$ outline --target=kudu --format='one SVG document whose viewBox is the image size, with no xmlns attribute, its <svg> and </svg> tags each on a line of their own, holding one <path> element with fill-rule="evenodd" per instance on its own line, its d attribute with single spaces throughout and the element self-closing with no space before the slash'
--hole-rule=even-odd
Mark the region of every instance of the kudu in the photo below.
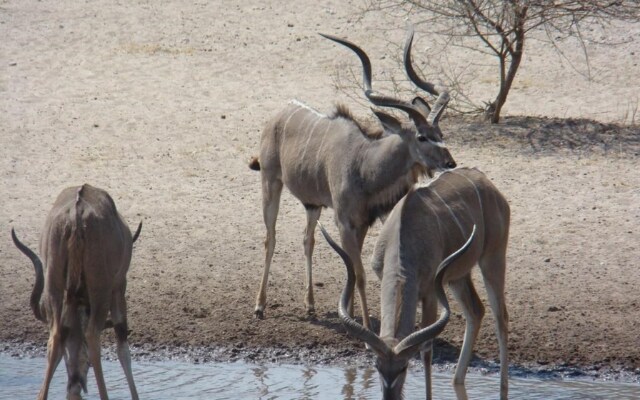
<svg viewBox="0 0 640 400">
<path fill-rule="evenodd" d="M 438 300 L 443 307 L 443 311 L 437 321 L 407 336 L 398 342 L 388 343 L 377 336 L 371 331 L 357 323 L 351 316 L 348 310 L 348 304 L 354 290 L 355 276 L 353 269 L 353 264 L 349 257 L 332 239 L 324 228 L 320 226 L 323 235 L 332 248 L 340 255 L 344 262 L 347 270 L 347 282 L 341 296 L 338 308 L 338 313 L 347 331 L 355 337 L 363 339 L 378 355 L 376 366 L 380 374 L 383 399 L 402 399 L 402 389 L 408 365 L 408 360 L 438 336 L 444 329 L 450 318 L 450 306 L 444 289 L 443 278 L 449 266 L 469 248 L 475 236 L 476 229 L 475 224 L 468 240 L 457 250 L 441 262 L 435 272 L 434 285 L 435 294 Z"/>
<path fill-rule="evenodd" d="M 264 271 L 256 300 L 255 317 L 264 318 L 268 277 L 276 241 L 275 227 L 283 184 L 306 208 L 307 222 L 303 240 L 306 259 L 306 293 L 305 304 L 309 313 L 314 313 L 312 273 L 312 256 L 315 242 L 314 231 L 323 207 L 332 207 L 343 247 L 353 260 L 364 324 L 370 326 L 365 291 L 365 275 L 361 260 L 361 249 L 369 226 L 379 217 L 386 214 L 423 173 L 431 175 L 432 171 L 455 167 L 455 162 L 443 143 L 438 121 L 446 104 L 449 95 L 443 94 L 430 116 L 425 116 L 419 106 L 373 92 L 371 84 L 371 64 L 365 52 L 348 41 L 325 35 L 324 36 L 344 45 L 356 52 L 362 62 L 365 94 L 375 105 L 400 109 L 409 115 L 411 124 L 403 124 L 391 115 L 376 111 L 386 134 L 376 139 L 354 119 L 344 106 L 339 106 L 333 115 L 324 115 L 296 101 L 292 102 L 266 125 L 261 137 L 259 158 L 253 158 L 249 167 L 261 171 L 263 215 L 266 228 Z"/>
<path fill-rule="evenodd" d="M 126 277 L 132 254 L 132 246 L 141 231 L 141 223 L 133 236 L 117 210 L 114 202 L 106 191 L 87 185 L 72 187 L 63 190 L 56 200 L 47 218 L 40 240 L 40 251 L 43 261 L 30 249 L 19 241 L 12 228 L 13 243 L 33 262 L 37 278 L 29 301 L 36 319 L 49 324 L 48 359 L 44 382 L 37 399 L 47 399 L 51 379 L 61 359 L 64 355 L 68 376 L 67 394 L 69 399 L 81 399 L 81 390 L 87 391 L 86 386 L 88 368 L 87 357 L 94 371 L 101 400 L 108 398 L 101 365 L 100 335 L 105 326 L 113 325 L 117 340 L 117 354 L 125 374 L 133 400 L 138 398 L 131 368 L 131 359 L 127 340 L 128 332 L 125 295 Z"/>
<path fill-rule="evenodd" d="M 379 337 L 365 328 L 353 324 L 347 325 L 348 332 L 364 341 L 376 352 L 378 370 L 389 391 L 385 399 L 400 399 L 408 361 L 415 351 L 397 351 L 401 344 L 413 337 L 417 305 L 421 303 L 422 327 L 430 327 L 436 318 L 440 286 L 439 279 L 448 284 L 459 303 L 466 320 L 465 337 L 454 377 L 454 386 L 462 387 L 484 313 L 484 307 L 474 287 L 471 276 L 472 267 L 477 263 L 482 274 L 490 305 L 495 316 L 500 356 L 500 398 L 506 400 L 508 388 L 508 318 L 504 292 L 506 265 L 506 253 L 511 209 L 504 197 L 483 173 L 475 169 L 458 168 L 444 172 L 424 186 L 415 186 L 394 208 L 382 228 L 373 251 L 372 266 L 381 281 L 381 328 Z M 438 265 L 442 259 L 460 247 L 474 227 L 478 227 L 475 238 L 467 250 L 452 262 L 440 279 Z M 431 370 L 432 346 L 427 342 L 428 346 L 422 348 L 427 398 L 431 399 Z"/>
</svg>

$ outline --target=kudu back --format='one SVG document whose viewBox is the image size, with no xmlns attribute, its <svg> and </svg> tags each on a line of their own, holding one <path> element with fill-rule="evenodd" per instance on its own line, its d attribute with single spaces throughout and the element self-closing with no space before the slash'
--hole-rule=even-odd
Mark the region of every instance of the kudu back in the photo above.
<svg viewBox="0 0 640 400">
<path fill-rule="evenodd" d="M 13 229 L 12 238 L 17 248 L 31 259 L 36 273 L 36 280 L 31 297 L 31 307 L 36 318 L 48 324 L 50 332 L 45 377 L 38 399 L 46 399 L 53 374 L 64 354 L 68 378 L 67 395 L 69 399 L 80 399 L 82 390 L 86 391 L 86 383 L 89 361 L 94 371 L 101 400 L 108 398 L 101 365 L 100 335 L 110 317 L 109 325 L 113 325 L 117 341 L 117 354 L 124 371 L 133 399 L 138 399 L 131 368 L 131 359 L 127 340 L 128 332 L 125 295 L 126 277 L 132 254 L 132 246 L 141 231 L 141 223 L 133 236 L 117 210 L 113 199 L 103 190 L 85 184 L 79 187 L 70 187 L 61 192 L 48 215 L 40 240 L 40 253 L 42 260 L 30 249 L 19 241 Z"/>
<path fill-rule="evenodd" d="M 312 273 L 312 256 L 315 242 L 314 231 L 323 207 L 334 208 L 334 219 L 339 231 L 342 246 L 353 261 L 364 323 L 370 326 L 365 291 L 365 276 L 361 259 L 363 242 L 369 226 L 379 217 L 386 214 L 421 176 L 455 166 L 455 162 L 442 141 L 442 134 L 437 123 L 447 101 L 442 101 L 437 113 L 430 120 L 415 106 L 410 103 L 376 93 L 371 90 L 371 66 L 368 57 L 360 48 L 345 40 L 324 35 L 329 38 L 354 50 L 363 64 L 365 94 L 375 105 L 399 109 L 409 114 L 410 122 L 402 122 L 389 114 L 375 111 L 385 130 L 385 135 L 375 135 L 356 120 L 344 106 L 339 106 L 332 115 L 325 115 L 297 101 L 293 101 L 267 124 L 261 136 L 259 157 L 251 160 L 250 167 L 261 172 L 263 216 L 266 228 L 264 271 L 256 299 L 255 316 L 261 319 L 264 315 L 269 271 L 275 247 L 276 237 L 275 228 L 281 193 L 285 185 L 306 209 L 307 221 L 303 241 L 306 260 L 306 294 L 305 303 L 308 313 L 314 313 Z"/>
</svg>

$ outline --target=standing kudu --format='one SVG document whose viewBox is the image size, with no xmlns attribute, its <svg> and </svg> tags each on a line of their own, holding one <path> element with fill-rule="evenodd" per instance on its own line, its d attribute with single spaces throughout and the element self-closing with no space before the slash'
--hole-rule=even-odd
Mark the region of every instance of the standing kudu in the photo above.
<svg viewBox="0 0 640 400">
<path fill-rule="evenodd" d="M 131 368 L 131 359 L 127 340 L 128 332 L 125 295 L 126 277 L 132 254 L 132 246 L 141 231 L 141 223 L 133 236 L 117 210 L 113 200 L 105 191 L 86 184 L 79 187 L 67 188 L 61 192 L 47 218 L 40 242 L 40 251 L 44 264 L 33 251 L 19 241 L 12 229 L 12 238 L 18 249 L 30 258 L 35 268 L 36 280 L 30 301 L 35 318 L 49 325 L 48 360 L 44 382 L 37 399 L 47 399 L 52 376 L 64 354 L 68 377 L 67 395 L 69 399 L 81 399 L 81 390 L 86 391 L 87 374 L 90 362 L 94 370 L 100 397 L 104 400 L 108 397 L 101 364 L 100 335 L 106 324 L 113 325 L 117 340 L 117 354 L 124 371 L 133 399 L 138 399 Z M 110 312 L 111 320 L 106 321 Z"/>
<path fill-rule="evenodd" d="M 377 354 L 376 366 L 380 374 L 386 399 L 400 399 L 408 361 L 418 350 L 422 350 L 427 398 L 431 399 L 431 370 L 432 348 L 429 335 L 425 335 L 422 349 L 415 339 L 414 329 L 418 304 L 421 303 L 422 316 L 421 327 L 431 327 L 437 317 L 437 300 L 441 297 L 439 280 L 448 283 L 461 307 L 466 320 L 465 336 L 453 383 L 459 388 L 463 386 L 472 351 L 484 314 L 484 308 L 471 280 L 471 268 L 477 263 L 480 267 L 490 304 L 495 317 L 500 354 L 500 398 L 506 400 L 508 389 L 508 318 L 504 292 L 510 211 L 507 201 L 483 173 L 475 169 L 458 168 L 444 172 L 425 186 L 413 188 L 394 208 L 382 228 L 373 252 L 372 265 L 381 281 L 381 327 L 380 336 L 352 322 L 346 324 L 348 332 L 366 342 Z M 467 250 L 452 262 L 439 278 L 439 262 L 460 247 L 472 231 L 477 229 L 475 238 Z M 414 345 L 412 351 L 406 350 L 409 339 Z"/>
<path fill-rule="evenodd" d="M 371 85 L 371 64 L 365 52 L 348 41 L 328 36 L 324 36 L 352 49 L 362 61 L 365 94 L 375 105 L 400 109 L 409 115 L 411 123 L 403 124 L 391 115 L 377 111 L 377 115 L 384 127 L 386 135 L 376 139 L 354 119 L 344 106 L 339 106 L 334 115 L 324 115 L 296 101 L 292 102 L 265 126 L 261 139 L 259 159 L 254 158 L 249 167 L 261 171 L 263 213 L 266 229 L 264 270 L 256 301 L 255 314 L 259 319 L 264 316 L 269 271 L 275 247 L 275 228 L 282 188 L 286 187 L 306 207 L 307 223 L 304 235 L 304 245 L 307 267 L 305 304 L 309 313 L 315 312 L 312 283 L 312 259 L 315 227 L 323 207 L 331 207 L 335 210 L 334 219 L 339 231 L 342 245 L 353 261 L 364 323 L 368 328 L 369 320 L 365 291 L 365 276 L 361 259 L 361 251 L 368 228 L 377 218 L 387 213 L 420 177 L 433 171 L 456 167 L 455 162 L 444 145 L 438 122 L 448 98 L 445 92 L 431 116 L 425 116 L 419 106 L 373 92 Z"/>
</svg>

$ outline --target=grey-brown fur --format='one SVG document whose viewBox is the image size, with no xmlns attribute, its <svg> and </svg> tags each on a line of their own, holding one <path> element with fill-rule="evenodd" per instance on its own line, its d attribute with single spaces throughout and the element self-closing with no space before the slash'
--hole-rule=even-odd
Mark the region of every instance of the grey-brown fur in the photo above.
<svg viewBox="0 0 640 400">
<path fill-rule="evenodd" d="M 35 317 L 48 324 L 50 333 L 48 345 L 48 363 L 43 384 L 38 399 L 47 399 L 50 381 L 64 353 L 68 379 L 68 399 L 81 399 L 81 389 L 86 390 L 86 380 L 89 361 L 93 367 L 101 399 L 108 399 L 100 358 L 100 335 L 105 326 L 109 315 L 117 337 L 117 353 L 125 373 L 133 400 L 138 398 L 131 370 L 131 361 L 127 339 L 126 303 L 125 299 L 126 275 L 131 259 L 133 242 L 140 232 L 140 226 L 133 237 L 128 227 L 118 212 L 112 199 L 104 190 L 86 185 L 64 189 L 56 200 L 47 218 L 40 240 L 40 253 L 43 261 L 32 251 L 18 240 L 12 229 L 12 236 L 15 244 L 33 262 L 36 273 L 36 282 L 31 298 L 31 304 Z"/>
<path fill-rule="evenodd" d="M 384 400 L 397 400 L 403 398 L 402 390 L 409 361 L 418 351 L 435 338 L 445 329 L 450 317 L 450 308 L 443 284 L 443 279 L 449 268 L 458 258 L 462 257 L 473 242 L 475 238 L 476 227 L 474 227 L 466 242 L 457 250 L 441 261 L 436 270 L 434 281 L 434 292 L 438 300 L 443 307 L 443 311 L 438 320 L 405 337 L 401 341 L 389 343 L 355 321 L 348 310 L 348 304 L 354 290 L 355 282 L 355 275 L 351 258 L 332 239 L 321 225 L 321 231 L 328 242 L 344 261 L 347 272 L 347 281 L 342 293 L 338 309 L 338 313 L 347 332 L 366 343 L 377 355 L 376 365 L 381 379 L 381 387 Z M 400 302 L 396 302 L 396 306 L 401 306 Z M 402 287 L 408 282 L 401 282 Z M 460 396 L 461 400 L 467 396 Z"/>
<path fill-rule="evenodd" d="M 448 267 L 443 278 L 452 290 L 462 309 L 467 323 L 464 342 L 453 383 L 462 391 L 466 372 L 484 312 L 484 308 L 471 281 L 471 269 L 477 263 L 480 268 L 496 323 L 496 328 L 500 351 L 501 377 L 500 398 L 506 400 L 508 388 L 508 358 L 507 351 L 508 319 L 504 291 L 506 266 L 505 262 L 510 220 L 510 210 L 507 201 L 483 173 L 475 169 L 459 168 L 444 172 L 426 186 L 411 191 L 393 209 L 379 235 L 372 258 L 373 269 L 381 280 L 381 324 L 380 337 L 391 349 L 414 331 L 416 310 L 420 302 L 422 309 L 421 327 L 430 326 L 436 320 L 437 310 L 434 282 L 439 263 L 449 254 L 459 248 L 469 235 L 474 225 L 477 227 L 476 237 L 468 250 Z M 379 357 L 377 362 L 382 379 L 398 375 L 407 365 L 408 357 Z M 431 398 L 431 345 L 422 352 L 426 379 L 427 398 Z M 394 398 L 400 398 L 403 385 L 399 385 Z"/>
<path fill-rule="evenodd" d="M 314 312 L 312 285 L 311 260 L 314 244 L 314 230 L 323 206 L 334 208 L 336 224 L 339 228 L 342 245 L 354 261 L 364 321 L 368 325 L 365 289 L 365 279 L 360 254 L 365 235 L 372 219 L 389 209 L 403 196 L 422 174 L 456 165 L 447 149 L 439 143 L 420 138 L 414 125 L 403 125 L 390 115 L 378 112 L 386 133 L 377 139 L 371 138 L 369 132 L 357 123 L 345 107 L 340 107 L 332 117 L 324 115 L 294 100 L 266 125 L 260 141 L 259 169 L 261 173 L 263 201 L 263 212 L 267 233 L 265 244 L 265 267 L 261 284 L 257 295 L 255 312 L 257 317 L 262 317 L 264 312 L 268 275 L 275 245 L 275 227 L 281 191 L 284 185 L 306 207 L 307 217 L 304 244 L 307 261 L 307 295 L 305 303 L 309 312 Z M 252 162 L 253 170 L 257 165 L 255 158 Z"/>
</svg>

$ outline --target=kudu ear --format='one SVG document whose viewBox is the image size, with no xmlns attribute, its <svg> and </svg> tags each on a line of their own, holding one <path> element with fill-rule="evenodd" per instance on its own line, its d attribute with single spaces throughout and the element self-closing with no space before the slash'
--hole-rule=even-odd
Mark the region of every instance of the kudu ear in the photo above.
<svg viewBox="0 0 640 400">
<path fill-rule="evenodd" d="M 431 108 L 426 101 L 422 98 L 418 96 L 417 96 L 412 100 L 412 104 L 422 113 L 425 118 L 429 118 L 428 117 L 431 112 Z"/>
<path fill-rule="evenodd" d="M 384 130 L 391 133 L 398 134 L 402 129 L 402 125 L 400 121 L 391 115 L 384 112 L 372 109 L 372 110 L 383 126 Z"/>
</svg>

